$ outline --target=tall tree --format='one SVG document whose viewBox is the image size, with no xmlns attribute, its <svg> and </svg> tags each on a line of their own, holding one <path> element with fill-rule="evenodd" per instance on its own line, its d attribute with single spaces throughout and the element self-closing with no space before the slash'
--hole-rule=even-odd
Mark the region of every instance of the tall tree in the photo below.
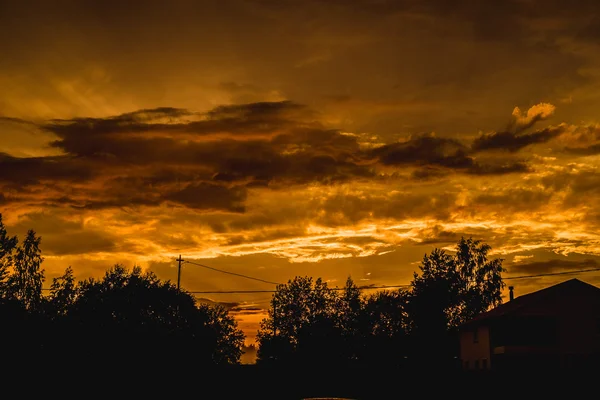
<svg viewBox="0 0 600 400">
<path fill-rule="evenodd" d="M 238 363 L 244 338 L 235 321 L 221 308 L 205 305 L 198 305 L 195 298 L 188 293 L 177 289 L 170 281 L 161 281 L 152 271 L 144 272 L 138 267 L 129 270 L 119 264 L 106 272 L 102 279 L 88 279 L 77 284 L 77 293 L 64 318 L 65 332 L 75 340 L 82 340 L 87 344 L 77 352 L 77 356 L 90 359 L 109 357 L 113 360 L 130 360 L 136 362 L 147 360 L 175 361 L 192 360 L 197 364 L 227 364 Z"/>
<path fill-rule="evenodd" d="M 200 304 L 198 310 L 208 316 L 208 324 L 214 331 L 216 335 L 216 348 L 212 359 L 218 364 L 234 364 L 238 363 L 242 354 L 242 347 L 244 344 L 245 336 L 242 331 L 238 329 L 237 324 L 233 317 L 229 314 L 225 308 L 219 305 L 214 305 Z"/>
<path fill-rule="evenodd" d="M 6 296 L 8 275 L 13 262 L 13 254 L 18 242 L 17 236 L 9 237 L 2 219 L 2 214 L 0 214 L 0 298 Z"/>
<path fill-rule="evenodd" d="M 37 236 L 33 230 L 29 230 L 21 246 L 18 247 L 14 259 L 14 272 L 9 276 L 8 283 L 9 292 L 12 296 L 23 303 L 27 310 L 31 310 L 35 309 L 41 304 L 42 298 L 42 286 L 44 279 L 44 272 L 41 268 L 42 259 L 40 246 L 41 238 Z"/>
<path fill-rule="evenodd" d="M 360 357 L 363 362 L 379 364 L 399 364 L 407 356 L 410 344 L 409 337 L 411 326 L 408 303 L 409 299 L 409 292 L 402 289 L 392 291 L 379 291 L 367 297 L 362 315 L 364 350 Z"/>
<path fill-rule="evenodd" d="M 501 302 L 501 292 L 504 285 L 501 274 L 505 271 L 502 266 L 502 259 L 487 259 L 491 246 L 472 239 L 461 238 L 457 245 L 455 254 L 450 254 L 443 250 L 435 249 L 429 255 L 425 255 L 420 266 L 421 274 L 415 273 L 411 283 L 410 312 L 413 322 L 413 333 L 421 344 L 421 350 L 425 349 L 442 354 L 454 340 L 449 335 L 461 324 L 481 312 L 485 311 Z"/>
<path fill-rule="evenodd" d="M 259 345 L 258 356 L 258 361 L 281 360 L 300 356 L 299 349 L 316 348 L 301 344 L 302 340 L 311 341 L 317 337 L 325 335 L 335 328 L 337 293 L 328 287 L 326 282 L 319 278 L 315 281 L 310 277 L 295 277 L 286 284 L 278 285 L 272 299 L 267 318 L 262 321 L 257 336 Z"/>
<path fill-rule="evenodd" d="M 351 277 L 348 277 L 341 291 L 336 308 L 338 322 L 344 343 L 344 353 L 343 357 L 347 360 L 358 360 L 364 352 L 364 334 L 362 326 L 365 303 L 361 295 L 360 289 L 354 282 Z"/>
<path fill-rule="evenodd" d="M 66 315 L 70 306 L 74 303 L 77 295 L 77 286 L 72 267 L 68 266 L 62 276 L 54 278 L 53 279 L 50 289 L 50 294 L 48 299 L 52 314 L 52 316 L 61 317 Z"/>
<path fill-rule="evenodd" d="M 455 258 L 458 272 L 462 280 L 460 299 L 460 305 L 450 319 L 450 326 L 456 326 L 471 319 L 478 314 L 502 303 L 502 290 L 505 286 L 501 276 L 505 270 L 502 265 L 503 260 L 498 258 L 489 260 L 488 254 L 492 247 L 478 240 L 461 238 L 457 245 Z"/>
</svg>

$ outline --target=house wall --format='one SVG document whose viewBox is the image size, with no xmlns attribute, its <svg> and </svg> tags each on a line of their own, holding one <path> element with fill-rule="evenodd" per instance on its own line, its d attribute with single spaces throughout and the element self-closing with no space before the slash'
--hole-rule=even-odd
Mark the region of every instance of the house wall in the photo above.
<svg viewBox="0 0 600 400">
<path fill-rule="evenodd" d="M 564 310 L 559 317 L 559 349 L 562 354 L 591 354 L 600 352 L 600 304 L 595 305 L 593 308 L 591 303 L 585 303 L 576 309 Z"/>
<path fill-rule="evenodd" d="M 526 315 L 509 315 L 487 321 L 487 326 L 478 328 L 478 343 L 473 343 L 473 330 L 465 329 L 460 335 L 461 358 L 464 366 L 474 370 L 477 359 L 481 368 L 483 358 L 488 358 L 487 366 L 491 369 L 493 360 L 494 368 L 529 368 L 533 366 L 578 368 L 593 365 L 596 369 L 600 362 L 600 291 L 584 287 L 579 288 L 575 286 L 551 296 L 546 296 L 528 304 Z"/>
<path fill-rule="evenodd" d="M 479 326 L 471 330 L 467 330 L 460 332 L 460 356 L 463 368 L 466 369 L 491 369 L 490 344 L 490 332 L 488 326 Z"/>
</svg>

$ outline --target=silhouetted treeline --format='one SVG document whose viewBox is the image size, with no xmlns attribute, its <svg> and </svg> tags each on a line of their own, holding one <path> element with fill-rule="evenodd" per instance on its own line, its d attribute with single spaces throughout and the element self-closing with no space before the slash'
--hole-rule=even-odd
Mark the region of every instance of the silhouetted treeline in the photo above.
<svg viewBox="0 0 600 400">
<path fill-rule="evenodd" d="M 420 267 L 420 273 L 415 273 L 409 288 L 390 291 L 380 291 L 372 295 L 362 296 L 360 290 L 349 277 L 343 290 L 334 290 L 319 278 L 297 277 L 278 287 L 272 298 L 268 316 L 262 323 L 257 338 L 259 343 L 258 364 L 266 364 L 367 365 L 447 367 L 457 363 L 458 345 L 456 328 L 463 322 L 501 302 L 502 279 L 501 274 L 504 270 L 500 259 L 488 260 L 489 245 L 463 238 L 457 244 L 455 255 L 436 249 L 424 257 Z"/>
<path fill-rule="evenodd" d="M 237 364 L 240 359 L 244 337 L 233 318 L 222 307 L 200 304 L 187 292 L 178 290 L 170 281 L 161 281 L 151 272 L 144 272 L 138 267 L 129 270 L 119 265 L 114 266 L 100 279 L 75 280 L 72 268 L 67 268 L 63 276 L 53 279 L 48 295 L 42 296 L 44 277 L 39 237 L 30 229 L 22 243 L 7 234 L 0 216 L 0 343 L 9 344 L 3 354 L 6 360 L 17 362 L 40 357 L 50 360 L 67 360 L 76 364 L 105 362 L 113 366 L 156 365 L 162 361 L 170 364 L 182 361 L 198 366 Z M 258 336 L 258 363 L 263 365 L 376 366 L 403 366 L 446 367 L 458 361 L 457 326 L 501 302 L 502 278 L 502 259 L 488 259 L 489 246 L 473 239 L 461 238 L 452 254 L 438 248 L 425 256 L 408 289 L 378 291 L 365 297 L 350 277 L 341 291 L 330 288 L 321 278 L 297 277 L 278 287 L 272 298 L 267 318 L 262 321 Z"/>
<path fill-rule="evenodd" d="M 76 281 L 71 267 L 67 268 L 63 276 L 54 278 L 48 296 L 41 296 L 44 277 L 39 237 L 31 229 L 20 246 L 16 237 L 7 234 L 0 215 L 0 341 L 4 346 L 3 359 L 16 363 L 28 363 L 32 360 L 67 361 L 76 365 L 105 365 L 110 368 L 141 366 L 151 360 L 153 365 L 161 361 L 170 363 L 184 360 L 195 366 L 237 363 L 241 355 L 244 336 L 233 319 L 222 307 L 198 304 L 193 296 L 176 288 L 172 283 L 158 279 L 152 272 L 144 272 L 138 267 L 128 270 L 118 264 L 106 272 L 103 278 Z"/>
</svg>

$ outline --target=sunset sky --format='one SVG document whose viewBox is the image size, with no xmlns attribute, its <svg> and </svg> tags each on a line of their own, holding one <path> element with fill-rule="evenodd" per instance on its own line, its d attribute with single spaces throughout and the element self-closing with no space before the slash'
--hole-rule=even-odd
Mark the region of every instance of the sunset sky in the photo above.
<svg viewBox="0 0 600 400">
<path fill-rule="evenodd" d="M 41 235 L 47 283 L 70 265 L 78 278 L 99 277 L 115 263 L 149 268 L 165 279 L 177 280 L 177 256 L 215 268 L 280 283 L 297 275 L 321 277 L 336 287 L 350 275 L 359 285 L 408 285 L 423 255 L 436 247 L 451 249 L 462 235 L 490 243 L 494 256 L 505 259 L 506 277 L 600 267 L 600 6 L 597 1 L 519 0 L 507 1 L 445 0 L 383 0 L 55 1 L 0 0 L 0 211 L 9 232 L 22 237 L 29 227 Z M 184 263 L 180 285 L 190 291 L 272 290 L 275 286 Z M 251 342 L 271 293 L 198 294 L 199 298 L 230 306 Z M 516 296 L 575 276 L 513 280 Z M 600 272 L 576 275 L 591 284 L 600 284 Z"/>
</svg>

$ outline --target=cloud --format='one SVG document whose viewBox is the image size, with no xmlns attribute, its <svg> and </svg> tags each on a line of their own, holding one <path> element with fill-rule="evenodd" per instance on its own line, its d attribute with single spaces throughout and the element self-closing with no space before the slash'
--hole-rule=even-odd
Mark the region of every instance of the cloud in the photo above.
<svg viewBox="0 0 600 400">
<path fill-rule="evenodd" d="M 548 203 L 553 194 L 552 191 L 518 188 L 511 188 L 504 191 L 488 193 L 485 192 L 475 196 L 471 204 L 476 207 L 481 206 L 486 206 L 499 207 L 502 212 L 510 211 L 513 212 L 528 212 L 536 210 Z"/>
<path fill-rule="evenodd" d="M 440 169 L 476 175 L 498 175 L 531 171 L 530 167 L 522 160 L 503 159 L 499 160 L 475 160 L 470 149 L 464 144 L 455 139 L 438 137 L 429 135 L 412 138 L 404 142 L 389 144 L 372 149 L 371 153 L 382 164 L 386 166 L 414 166 L 421 167 L 412 173 L 416 179 L 440 176 L 444 174 Z"/>
<path fill-rule="evenodd" d="M 325 127 L 315 119 L 316 113 L 304 106 L 288 101 L 280 101 L 218 106 L 205 113 L 197 113 L 182 109 L 167 107 L 140 110 L 105 118 L 81 118 L 54 120 L 39 124 L 39 128 L 57 137 L 51 144 L 64 152 L 62 156 L 17 158 L 6 154 L 0 156 L 0 186 L 13 188 L 4 201 L 39 202 L 95 209 L 135 205 L 158 205 L 168 202 L 174 202 L 189 208 L 243 212 L 248 188 L 317 182 L 325 184 L 372 177 L 374 173 L 361 150 L 356 137 Z M 74 182 L 79 184 L 77 191 L 67 186 Z"/>
<path fill-rule="evenodd" d="M 579 260 L 575 261 L 560 259 L 553 259 L 549 260 L 514 264 L 507 268 L 509 274 L 540 274 L 563 271 L 567 272 L 572 270 L 589 269 L 599 268 L 600 264 L 596 260 L 592 259 Z"/>
<path fill-rule="evenodd" d="M 403 142 L 390 144 L 379 147 L 372 150 L 372 154 L 378 158 L 380 163 L 384 165 L 406 165 L 439 166 L 456 169 L 463 169 L 472 167 L 474 163 L 472 158 L 467 155 L 468 149 L 457 140 L 432 136 L 422 136 Z"/>
<path fill-rule="evenodd" d="M 584 156 L 588 156 L 598 154 L 600 153 L 600 126 L 597 124 L 590 124 L 586 125 L 571 125 L 565 134 L 561 136 L 561 142 L 564 146 L 563 151 L 568 154 Z"/>
<path fill-rule="evenodd" d="M 595 144 L 585 147 L 565 147 L 564 151 L 577 155 L 588 156 L 593 155 L 600 154 L 600 143 L 596 144 Z"/>
<path fill-rule="evenodd" d="M 510 152 L 516 152 L 529 145 L 548 142 L 550 140 L 564 133 L 564 126 L 558 126 L 554 127 L 550 127 L 526 134 L 519 134 L 507 131 L 484 134 L 479 137 L 473 142 L 472 147 L 474 151 L 495 150 L 506 150 Z"/>
<path fill-rule="evenodd" d="M 108 253 L 119 251 L 119 239 L 113 234 L 99 227 L 89 226 L 81 216 L 67 216 L 49 212 L 32 212 L 19 219 L 18 223 L 11 225 L 10 229 L 22 236 L 29 229 L 34 229 L 42 239 L 41 246 L 45 255 L 55 256 L 70 255 L 81 255 L 91 253 L 104 252 Z"/>
<path fill-rule="evenodd" d="M 582 206 L 587 208 L 586 214 L 589 218 L 599 216 L 594 210 L 600 205 L 599 201 L 600 189 L 600 172 L 595 168 L 584 168 L 573 166 L 542 177 L 541 184 L 546 188 L 561 193 L 562 205 L 563 209 L 575 209 Z"/>
<path fill-rule="evenodd" d="M 547 142 L 566 132 L 567 128 L 566 124 L 561 124 L 557 126 L 552 126 L 541 129 L 531 133 L 522 133 L 540 121 L 549 118 L 555 112 L 555 106 L 548 103 L 540 103 L 529 108 L 527 112 L 523 113 L 518 106 L 514 108 L 512 115 L 513 119 L 506 130 L 502 131 L 483 134 L 474 140 L 471 146 L 472 150 L 476 152 L 488 150 L 505 150 L 511 152 L 516 152 L 527 146 L 535 144 Z"/>
<path fill-rule="evenodd" d="M 68 156 L 29 157 L 25 158 L 14 157 L 7 154 L 0 153 L 0 183 L 8 183 L 14 185 L 21 185 L 25 186 L 39 184 L 43 181 L 55 181 L 82 182 L 93 178 L 99 174 L 92 164 L 84 159 Z"/>
<path fill-rule="evenodd" d="M 514 117 L 513 125 L 515 133 L 519 133 L 529 128 L 539 121 L 545 120 L 554 114 L 555 106 L 548 103 L 539 103 L 529 108 L 526 113 L 523 113 L 519 107 L 515 107 L 512 113 L 513 119 Z"/>
<path fill-rule="evenodd" d="M 233 212 L 244 212 L 245 210 L 243 203 L 246 197 L 246 189 L 242 187 L 226 187 L 214 184 L 206 183 L 191 184 L 180 191 L 168 194 L 165 198 L 191 208 L 208 209 L 223 209 Z"/>
<path fill-rule="evenodd" d="M 277 101 L 218 106 L 202 113 L 171 107 L 145 109 L 103 118 L 80 118 L 53 120 L 37 124 L 38 128 L 57 137 L 50 143 L 65 154 L 59 156 L 29 157 L 0 156 L 0 185 L 4 191 L 4 203 L 19 203 L 95 210 L 134 206 L 157 206 L 173 204 L 197 210 L 245 213 L 247 200 L 257 189 L 266 188 L 276 190 L 295 185 L 317 184 L 325 185 L 382 179 L 401 179 L 406 172 L 417 179 L 445 176 L 456 172 L 477 176 L 529 172 L 531 167 L 524 161 L 508 157 L 497 159 L 482 157 L 475 159 L 470 148 L 457 139 L 425 135 L 410 136 L 405 141 L 364 147 L 361 141 L 364 135 L 345 133 L 319 122 L 317 113 L 302 105 L 289 101 Z"/>
</svg>

